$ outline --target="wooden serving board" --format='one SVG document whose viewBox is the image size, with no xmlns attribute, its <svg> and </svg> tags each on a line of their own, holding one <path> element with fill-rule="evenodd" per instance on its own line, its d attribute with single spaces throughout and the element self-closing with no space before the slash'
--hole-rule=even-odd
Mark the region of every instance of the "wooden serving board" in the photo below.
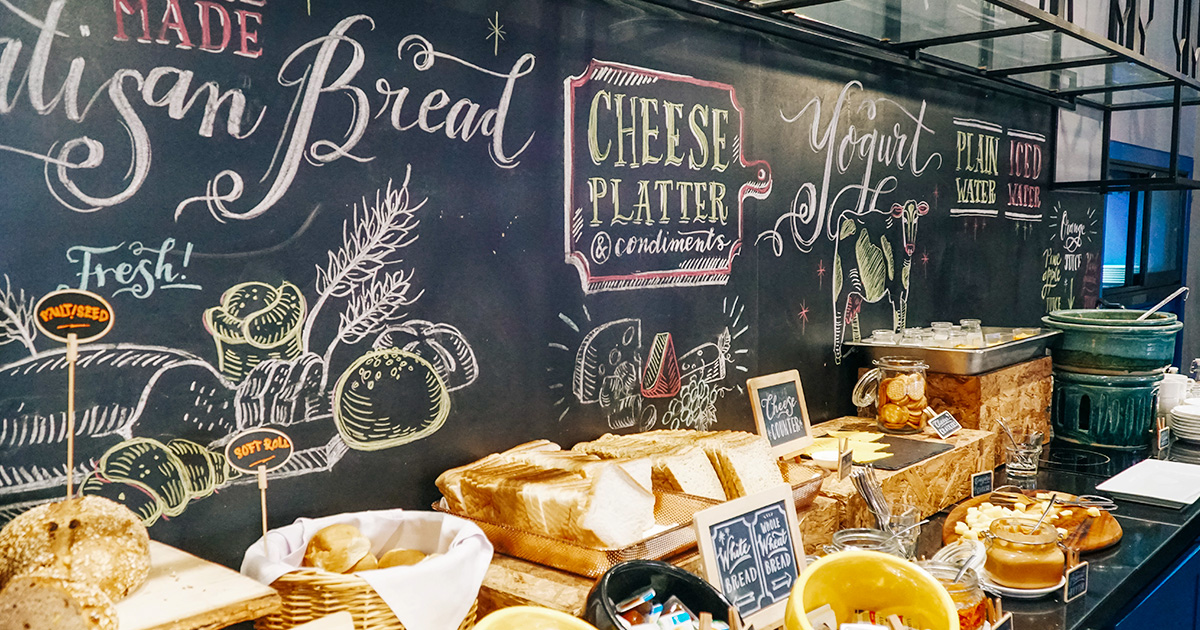
<svg viewBox="0 0 1200 630">
<path fill-rule="evenodd" d="M 1116 520 L 1109 512 L 1101 511 L 1100 516 L 1095 518 L 1087 516 L 1086 508 L 1066 507 L 1073 512 L 1072 516 L 1056 521 L 1055 526 L 1067 529 L 1068 533 L 1063 542 L 1068 547 L 1084 553 L 1100 550 L 1111 546 L 1120 541 L 1124 531 Z M 954 531 L 957 523 L 965 520 L 968 509 L 979 505 L 989 500 L 991 493 L 966 500 L 951 510 L 943 525 L 943 544 L 949 544 L 957 541 L 960 536 Z M 1075 495 L 1059 492 L 1054 492 L 1065 500 L 1076 500 Z M 1039 492 L 1050 492 L 1046 490 L 1026 490 L 1025 495 L 1032 497 Z"/>
<path fill-rule="evenodd" d="M 151 566 L 148 580 L 128 597 L 117 604 L 120 630 L 211 630 L 262 617 L 281 610 L 281 598 L 275 590 L 225 567 L 202 559 L 170 546 L 151 540 L 150 545 Z"/>
</svg>

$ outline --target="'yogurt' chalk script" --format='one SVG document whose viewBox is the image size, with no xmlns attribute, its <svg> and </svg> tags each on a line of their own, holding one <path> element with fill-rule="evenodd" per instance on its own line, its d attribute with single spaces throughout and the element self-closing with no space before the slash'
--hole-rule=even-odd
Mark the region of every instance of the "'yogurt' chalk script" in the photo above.
<svg viewBox="0 0 1200 630">
<path fill-rule="evenodd" d="M 111 74 L 92 95 L 81 94 L 88 63 L 84 57 L 73 57 L 61 86 L 47 99 L 47 69 L 53 59 L 55 42 L 68 36 L 60 24 L 67 1 L 54 0 L 40 19 L 3 1 L 0 6 L 19 19 L 4 19 L 3 28 L 33 26 L 39 33 L 24 70 L 17 68 L 26 42 L 0 31 L 0 116 L 11 114 L 24 97 L 39 116 L 49 116 L 58 111 L 73 123 L 110 125 L 115 121 L 95 119 L 112 113 L 128 133 L 129 147 L 112 147 L 82 133 L 43 148 L 13 146 L 0 137 L 0 150 L 38 160 L 44 164 L 46 185 L 59 204 L 78 212 L 92 212 L 130 201 L 150 179 L 154 139 L 144 123 L 147 108 L 164 108 L 170 119 L 181 120 L 195 107 L 203 108 L 196 134 L 209 139 L 223 117 L 226 134 L 240 141 L 270 126 L 263 123 L 274 118 L 281 129 L 274 158 L 265 155 L 262 182 L 270 181 L 248 202 L 246 174 L 230 167 L 218 171 L 201 190 L 176 204 L 175 216 L 199 204 L 219 221 L 252 219 L 269 210 L 285 195 L 305 162 L 314 167 L 345 158 L 365 163 L 374 157 L 354 152 L 375 117 L 399 133 L 415 129 L 465 143 L 485 143 L 491 160 L 500 168 L 514 168 L 534 137 L 532 132 L 511 143 L 505 139 L 507 116 L 518 80 L 533 72 L 535 55 L 524 54 L 506 71 L 494 71 L 438 51 L 421 35 L 409 35 L 398 42 L 395 55 L 419 72 L 429 71 L 439 59 L 451 61 L 491 79 L 476 82 L 480 90 L 488 90 L 488 108 L 477 95 L 456 97 L 441 88 L 431 89 L 418 101 L 409 86 L 393 87 L 386 77 L 376 78 L 370 95 L 360 74 L 367 54 L 357 37 L 374 27 L 373 19 L 363 14 L 344 18 L 325 35 L 297 47 L 282 63 L 277 74 L 278 84 L 295 92 L 292 111 L 253 110 L 243 89 L 224 89 L 217 82 L 199 82 L 193 71 L 162 65 L 146 71 L 122 67 Z M 313 128 L 323 101 L 347 97 L 356 105 L 341 139 L 317 138 Z M 114 2 L 113 41 L 124 42 L 139 29 L 124 31 L 126 19 L 132 25 L 146 22 L 146 2 Z M 75 171 L 110 168 L 121 188 L 110 194 L 86 190 Z M 260 54 L 246 15 L 239 18 L 244 31 L 237 45 L 248 57 Z M 166 43 L 167 30 L 174 31 L 183 49 L 183 23 L 166 15 L 157 42 Z M 198 49 L 216 52 L 207 29 Z M 89 120 L 95 103 L 106 100 L 112 108 L 100 107 Z M 131 155 L 127 163 L 115 156 Z"/>
</svg>

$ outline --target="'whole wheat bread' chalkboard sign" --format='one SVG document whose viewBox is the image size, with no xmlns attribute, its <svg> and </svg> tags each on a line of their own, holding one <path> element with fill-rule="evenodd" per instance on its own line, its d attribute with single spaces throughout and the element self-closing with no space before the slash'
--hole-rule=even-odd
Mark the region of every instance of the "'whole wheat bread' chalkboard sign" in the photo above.
<svg viewBox="0 0 1200 630">
<path fill-rule="evenodd" d="M 783 372 L 747 379 L 747 387 L 758 432 L 770 442 L 773 457 L 793 457 L 804 448 L 812 444 L 811 425 L 798 371 L 791 370 Z"/>
<path fill-rule="evenodd" d="M 774 488 L 749 496 L 730 501 L 694 514 L 694 525 L 707 580 L 717 586 L 738 611 L 747 624 L 758 628 L 776 627 L 782 623 L 788 597 L 804 562 L 803 547 L 796 521 L 796 515 L 791 489 L 785 483 Z"/>
</svg>

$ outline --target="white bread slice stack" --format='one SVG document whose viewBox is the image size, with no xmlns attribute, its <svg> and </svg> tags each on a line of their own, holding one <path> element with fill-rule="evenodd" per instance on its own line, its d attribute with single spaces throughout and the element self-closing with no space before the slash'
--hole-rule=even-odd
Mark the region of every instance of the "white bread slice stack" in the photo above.
<svg viewBox="0 0 1200 630">
<path fill-rule="evenodd" d="M 595 440 L 574 445 L 573 450 L 598 456 L 607 459 L 634 458 L 648 459 L 652 464 L 652 483 L 654 491 L 673 491 L 722 501 L 727 498 L 721 482 L 704 449 L 687 444 L 665 445 L 642 434 L 618 435 L 606 434 Z"/>
<path fill-rule="evenodd" d="M 732 499 L 758 492 L 784 482 L 777 460 L 771 456 L 769 444 L 765 438 L 748 432 L 729 431 L 657 430 L 629 436 L 605 436 L 593 443 L 609 444 L 622 440 L 628 440 L 655 445 L 661 453 L 672 453 L 681 448 L 700 447 L 706 454 L 720 481 L 726 499 Z"/>
<path fill-rule="evenodd" d="M 451 510 L 478 519 L 596 547 L 619 548 L 642 539 L 655 522 L 653 513 L 655 498 L 649 487 L 649 462 L 606 461 L 581 453 L 562 451 L 555 445 L 540 444 L 533 446 L 525 444 L 443 473 L 436 482 Z M 635 479 L 634 474 L 643 475 L 644 479 Z"/>
</svg>

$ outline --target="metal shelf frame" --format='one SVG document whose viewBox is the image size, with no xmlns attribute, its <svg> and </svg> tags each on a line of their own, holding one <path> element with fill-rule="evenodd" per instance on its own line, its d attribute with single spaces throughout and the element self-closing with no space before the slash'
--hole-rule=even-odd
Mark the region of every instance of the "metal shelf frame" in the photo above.
<svg viewBox="0 0 1200 630">
<path fill-rule="evenodd" d="M 827 10 L 840 3 L 848 7 L 867 4 L 897 23 L 903 23 L 901 0 L 646 0 L 662 6 L 858 57 L 895 65 L 924 74 L 951 79 L 980 88 L 1008 94 L 1070 111 L 1082 106 L 1103 112 L 1103 142 L 1100 179 L 1084 181 L 1060 181 L 1052 174 L 1051 188 L 1104 191 L 1136 189 L 1200 189 L 1200 181 L 1178 173 L 1179 128 L 1184 108 L 1200 105 L 1200 80 L 1168 68 L 1139 53 L 1078 26 L 1060 16 L 1019 0 L 980 0 L 1002 13 L 1019 16 L 1025 23 L 913 39 L 909 41 L 872 35 L 841 27 L 805 15 L 806 10 Z M 1108 146 L 1113 112 L 1171 108 L 1172 124 L 1169 176 L 1149 180 L 1124 180 L 1109 178 Z M 1085 49 L 1097 49 L 1099 53 L 1068 59 L 1033 60 L 1025 64 L 1004 66 L 988 63 L 973 66 L 949 58 L 938 47 L 958 46 L 1030 35 L 1044 34 L 1056 43 L 1071 41 Z M 1031 74 L 1060 72 L 1104 66 L 1104 84 L 1055 88 L 1034 83 Z M 1118 65 L 1136 70 L 1129 81 L 1116 81 Z M 945 4 L 953 0 L 929 0 Z M 1051 0 L 1052 11 L 1060 4 Z M 1200 2 L 1191 7 L 1200 12 Z M 1058 82 L 1059 73 L 1049 83 Z"/>
</svg>

